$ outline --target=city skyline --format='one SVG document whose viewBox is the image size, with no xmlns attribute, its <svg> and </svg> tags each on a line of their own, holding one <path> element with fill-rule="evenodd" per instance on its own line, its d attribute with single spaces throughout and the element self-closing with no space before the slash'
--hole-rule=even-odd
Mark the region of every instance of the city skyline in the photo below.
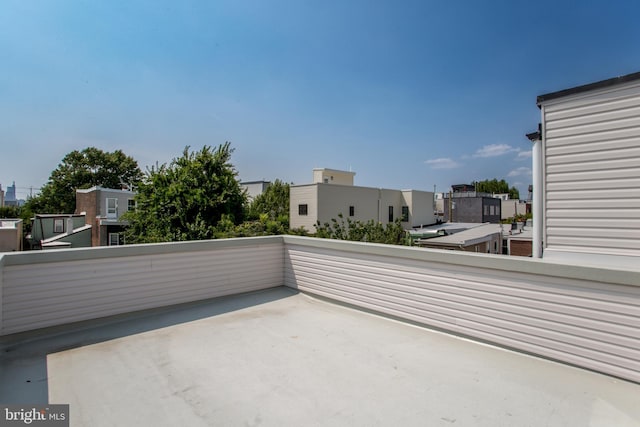
<svg viewBox="0 0 640 427">
<path fill-rule="evenodd" d="M 538 95 L 640 71 L 640 28 L 634 23 L 640 6 L 630 1 L 579 3 L 535 2 L 453 3 L 431 2 L 325 2 L 320 5 L 284 2 L 192 2 L 183 4 L 144 1 L 31 3 L 9 0 L 0 17 L 0 52 L 5 59 L 0 71 L 0 149 L 0 182 L 5 190 L 15 180 L 19 199 L 43 184 L 67 152 L 93 146 L 108 151 L 120 149 L 137 160 L 141 169 L 179 157 L 187 144 L 193 149 L 230 142 L 235 150 L 231 160 L 243 181 L 279 179 L 300 184 L 311 182 L 313 167 L 354 170 L 356 186 L 448 191 L 450 185 L 492 178 L 505 179 L 525 196 L 531 177 L 530 143 L 523 135 L 534 130 L 541 118 L 535 102 Z"/>
</svg>

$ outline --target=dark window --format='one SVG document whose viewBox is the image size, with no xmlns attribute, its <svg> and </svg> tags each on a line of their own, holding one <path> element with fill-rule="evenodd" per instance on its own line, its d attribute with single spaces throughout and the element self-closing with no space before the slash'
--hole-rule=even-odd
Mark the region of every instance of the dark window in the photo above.
<svg viewBox="0 0 640 427">
<path fill-rule="evenodd" d="M 299 204 L 298 207 L 299 215 L 304 216 L 308 215 L 308 205 L 306 204 Z"/>
<path fill-rule="evenodd" d="M 349 216 L 353 217 L 355 214 L 355 210 L 354 206 L 350 206 L 349 209 Z"/>
<path fill-rule="evenodd" d="M 388 211 L 388 220 L 389 222 L 393 222 L 394 218 L 393 213 L 393 206 L 389 206 Z"/>
<path fill-rule="evenodd" d="M 409 210 L 408 206 L 402 206 L 402 221 L 404 222 L 408 222 L 409 220 Z"/>
<path fill-rule="evenodd" d="M 136 205 L 136 203 L 134 199 L 128 199 L 128 211 L 135 211 Z"/>
</svg>

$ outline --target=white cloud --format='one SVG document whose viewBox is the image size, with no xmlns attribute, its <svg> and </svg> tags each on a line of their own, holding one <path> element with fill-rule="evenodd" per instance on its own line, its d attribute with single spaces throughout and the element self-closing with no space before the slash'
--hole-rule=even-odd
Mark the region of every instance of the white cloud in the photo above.
<svg viewBox="0 0 640 427">
<path fill-rule="evenodd" d="M 530 168 L 526 167 L 519 167 L 509 172 L 507 176 L 509 177 L 522 176 L 527 176 L 532 174 L 532 172 Z"/>
<path fill-rule="evenodd" d="M 461 166 L 461 164 L 450 158 L 439 158 L 427 160 L 424 162 L 428 165 L 433 169 L 452 169 L 457 168 Z"/>
<path fill-rule="evenodd" d="M 490 144 L 482 147 L 475 152 L 473 156 L 482 158 L 493 157 L 504 155 L 511 152 L 518 151 L 517 149 L 507 144 Z"/>
<path fill-rule="evenodd" d="M 524 160 L 532 157 L 532 151 L 530 150 L 526 150 L 528 151 L 519 151 L 517 155 L 517 160 Z"/>
</svg>

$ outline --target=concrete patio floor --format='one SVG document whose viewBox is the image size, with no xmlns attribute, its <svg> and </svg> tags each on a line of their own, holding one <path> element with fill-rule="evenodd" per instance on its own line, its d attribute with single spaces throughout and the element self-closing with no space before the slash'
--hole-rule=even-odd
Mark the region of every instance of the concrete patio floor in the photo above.
<svg viewBox="0 0 640 427">
<path fill-rule="evenodd" d="M 345 307 L 283 288 L 165 308 L 0 339 L 0 403 L 69 403 L 72 426 L 307 426 L 311 425 L 386 426 L 640 426 L 640 385 L 589 371 L 479 343 Z"/>
</svg>

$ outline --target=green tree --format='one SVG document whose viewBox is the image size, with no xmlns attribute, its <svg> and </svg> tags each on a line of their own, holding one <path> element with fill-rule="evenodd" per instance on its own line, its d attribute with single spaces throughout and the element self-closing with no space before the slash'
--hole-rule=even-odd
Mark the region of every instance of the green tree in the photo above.
<svg viewBox="0 0 640 427">
<path fill-rule="evenodd" d="M 250 204 L 248 211 L 249 218 L 254 219 L 260 219 L 262 215 L 266 215 L 268 221 L 275 221 L 281 224 L 285 230 L 289 228 L 289 203 L 290 185 L 278 179 L 271 183 L 264 192 L 256 197 Z"/>
<path fill-rule="evenodd" d="M 345 223 L 342 214 L 338 214 L 339 219 L 332 219 L 330 223 L 321 224 L 318 220 L 316 224 L 316 237 L 344 240 L 401 245 L 411 245 L 411 238 L 402 226 L 400 219 L 385 225 L 379 222 L 372 220 L 364 222 L 358 220 L 354 221 L 348 218 Z"/>
<path fill-rule="evenodd" d="M 136 210 L 124 215 L 130 223 L 125 236 L 128 243 L 138 243 L 195 240 L 215 238 L 218 233 L 218 224 L 223 231 L 230 230 L 243 219 L 243 211 L 246 200 L 246 194 L 241 188 L 237 179 L 237 173 L 230 161 L 232 150 L 228 141 L 214 149 L 206 145 L 199 151 L 190 153 L 188 145 L 184 150 L 182 156 L 173 160 L 169 165 L 164 164 L 148 170 L 138 187 L 136 198 Z"/>
<path fill-rule="evenodd" d="M 94 147 L 88 147 L 81 151 L 74 150 L 66 155 L 58 166 L 51 174 L 48 181 L 41 190 L 39 195 L 29 199 L 26 204 L 31 211 L 37 213 L 71 213 L 75 212 L 76 196 L 76 190 L 90 188 L 94 186 L 101 186 L 107 188 L 120 188 L 122 184 L 136 185 L 142 177 L 142 173 L 136 161 L 119 150 L 112 152 L 106 152 Z"/>
<path fill-rule="evenodd" d="M 16 219 L 20 218 L 21 210 L 21 208 L 17 206 L 2 206 L 4 207 L 0 207 L 0 218 L 7 219 Z"/>
<path fill-rule="evenodd" d="M 514 187 L 509 187 L 509 184 L 504 179 L 498 180 L 495 178 L 490 180 L 488 179 L 482 181 L 478 181 L 471 183 L 474 185 L 477 192 L 492 193 L 508 193 L 511 199 L 519 199 L 519 191 Z"/>
</svg>

